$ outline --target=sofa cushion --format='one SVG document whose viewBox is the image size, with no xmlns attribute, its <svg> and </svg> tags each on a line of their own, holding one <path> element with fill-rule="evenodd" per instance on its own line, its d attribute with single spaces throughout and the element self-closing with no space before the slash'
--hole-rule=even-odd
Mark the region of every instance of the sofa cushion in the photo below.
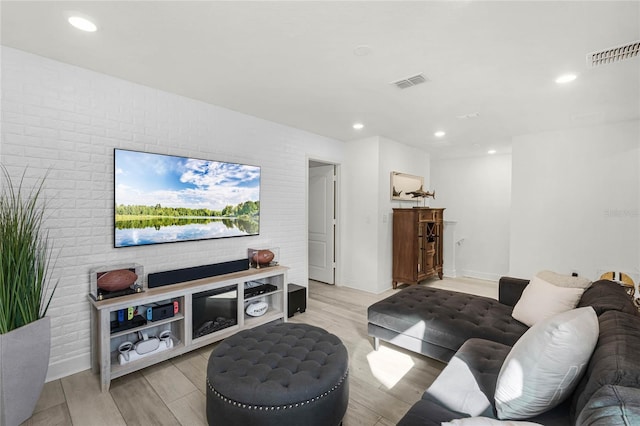
<svg viewBox="0 0 640 426">
<path fill-rule="evenodd" d="M 512 315 L 515 319 L 529 326 L 531 326 L 540 321 L 559 313 L 567 311 L 575 308 L 579 301 L 584 289 L 580 288 L 562 287 L 552 284 L 537 276 L 535 276 L 524 290 L 521 297 L 514 307 Z"/>
<path fill-rule="evenodd" d="M 504 276 L 499 279 L 498 286 L 499 295 L 498 299 L 500 303 L 513 307 L 517 303 L 526 287 L 530 281 L 528 280 Z"/>
<path fill-rule="evenodd" d="M 640 425 L 640 389 L 621 386 L 607 385 L 600 388 L 590 399 L 578 417 L 576 424 L 578 425 L 627 426 Z"/>
<path fill-rule="evenodd" d="M 455 351 L 459 349 L 465 341 L 471 338 L 481 338 L 512 346 L 528 328 L 511 317 L 512 308 L 489 298 L 457 292 L 420 286 L 412 286 L 368 307 L 368 322 L 380 327 L 400 333 Z"/>
<path fill-rule="evenodd" d="M 632 300 L 621 285 L 609 280 L 600 280 L 595 282 L 584 292 L 577 307 L 592 306 L 598 315 L 610 310 L 615 310 L 636 316 L 640 316 L 640 314 L 634 305 Z"/>
<path fill-rule="evenodd" d="M 580 379 L 582 374 L 598 340 L 598 318 L 590 306 L 561 313 L 537 323 L 527 331 L 514 346 L 506 358 L 498 376 L 495 395 L 497 417 L 501 419 L 527 419 L 551 409 L 562 402 L 569 396 Z"/>
<path fill-rule="evenodd" d="M 507 421 L 484 417 L 471 417 L 469 418 L 455 419 L 449 422 L 443 422 L 441 426 L 544 426 L 538 423 L 520 421 L 515 421 L 507 420 Z"/>
<path fill-rule="evenodd" d="M 580 288 L 585 289 L 589 287 L 592 283 L 592 281 L 584 277 L 564 275 L 551 271 L 545 270 L 537 273 L 536 276 L 556 286 L 562 287 L 575 288 Z"/>
<path fill-rule="evenodd" d="M 603 313 L 599 316 L 599 339 L 593 354 L 588 364 L 586 373 L 574 391 L 571 415 L 575 420 L 585 407 L 587 403 L 602 386 L 611 385 L 640 388 L 640 316 L 627 314 L 616 310 L 611 310 Z"/>
<path fill-rule="evenodd" d="M 471 339 L 466 342 L 461 347 L 425 393 L 424 397 L 434 399 L 446 408 L 472 416 L 486 416 L 495 418 L 493 402 L 497 377 L 501 367 L 512 347 L 482 339 Z"/>
<path fill-rule="evenodd" d="M 462 418 L 466 416 L 466 414 L 454 412 L 444 407 L 434 400 L 424 398 L 417 401 L 402 418 L 396 425 L 399 426 L 439 426 L 444 422 L 458 418 Z"/>
</svg>

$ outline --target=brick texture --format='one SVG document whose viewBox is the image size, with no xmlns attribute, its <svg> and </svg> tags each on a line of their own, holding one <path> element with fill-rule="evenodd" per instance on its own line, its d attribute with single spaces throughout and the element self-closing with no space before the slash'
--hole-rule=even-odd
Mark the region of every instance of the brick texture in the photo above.
<svg viewBox="0 0 640 426">
<path fill-rule="evenodd" d="M 52 317 L 52 342 L 49 380 L 89 368 L 90 364 L 89 270 L 96 266 L 134 262 L 142 264 L 146 273 L 244 258 L 247 248 L 279 247 L 281 264 L 291 267 L 288 281 L 303 283 L 307 280 L 306 173 L 308 155 L 341 160 L 343 143 L 200 102 L 58 62 L 2 46 L 2 117 L 0 159 L 14 178 L 20 177 L 26 168 L 26 184 L 47 174 L 45 195 L 49 203 L 49 214 L 46 224 L 53 239 L 56 261 L 52 277 L 60 283 L 48 315 Z M 113 249 L 113 148 L 120 148 L 258 165 L 262 167 L 260 236 Z"/>
</svg>

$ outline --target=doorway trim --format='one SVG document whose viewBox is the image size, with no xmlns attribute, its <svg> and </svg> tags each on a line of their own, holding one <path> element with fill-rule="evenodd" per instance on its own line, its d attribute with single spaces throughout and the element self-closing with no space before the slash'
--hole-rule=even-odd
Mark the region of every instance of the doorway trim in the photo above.
<svg viewBox="0 0 640 426">
<path fill-rule="evenodd" d="M 306 267 L 307 281 L 309 278 L 309 252 L 308 248 L 309 244 L 309 171 L 312 162 L 319 163 L 326 165 L 333 165 L 335 168 L 335 191 L 334 195 L 335 223 L 334 248 L 335 265 L 334 278 L 334 286 L 340 286 L 341 279 L 342 275 L 341 270 L 341 165 L 331 160 L 315 157 L 311 157 L 307 155 L 306 160 L 307 167 L 305 173 L 306 184 L 305 195 L 305 207 L 306 249 Z"/>
</svg>

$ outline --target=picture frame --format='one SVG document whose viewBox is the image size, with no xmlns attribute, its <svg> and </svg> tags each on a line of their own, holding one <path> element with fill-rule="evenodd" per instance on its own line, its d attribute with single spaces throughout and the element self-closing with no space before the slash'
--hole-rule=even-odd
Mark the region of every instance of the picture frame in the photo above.
<svg viewBox="0 0 640 426">
<path fill-rule="evenodd" d="M 392 200 L 407 201 L 415 201 L 417 198 L 407 193 L 414 191 L 422 190 L 424 183 L 424 177 L 392 171 L 391 174 L 391 183 L 390 187 Z"/>
</svg>

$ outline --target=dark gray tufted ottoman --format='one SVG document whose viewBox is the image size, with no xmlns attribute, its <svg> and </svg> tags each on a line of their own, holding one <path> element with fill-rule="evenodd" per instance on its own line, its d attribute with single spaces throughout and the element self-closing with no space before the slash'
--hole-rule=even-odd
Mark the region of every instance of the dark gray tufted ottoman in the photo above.
<svg viewBox="0 0 640 426">
<path fill-rule="evenodd" d="M 305 324 L 288 323 L 262 325 L 256 328 L 242 331 L 222 341 L 210 355 L 207 371 L 207 417 L 209 425 L 240 426 L 335 426 L 340 424 L 348 406 L 348 353 L 339 338 L 323 329 Z"/>
</svg>

